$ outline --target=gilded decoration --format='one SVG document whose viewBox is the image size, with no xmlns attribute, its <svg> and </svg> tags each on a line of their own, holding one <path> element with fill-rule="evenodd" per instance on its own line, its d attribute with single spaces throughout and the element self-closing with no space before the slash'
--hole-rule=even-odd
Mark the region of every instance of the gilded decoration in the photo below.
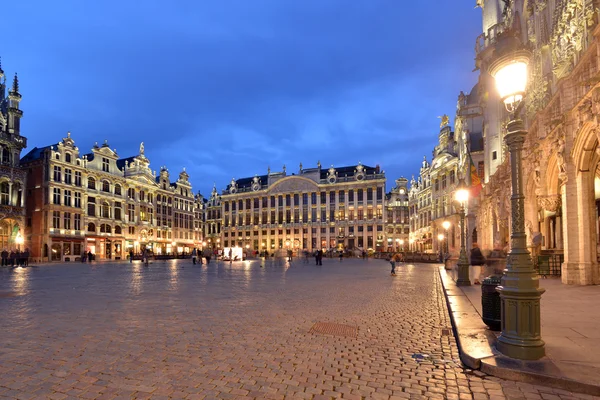
<svg viewBox="0 0 600 400">
<path fill-rule="evenodd" d="M 530 118 L 539 110 L 543 109 L 548 104 L 549 98 L 549 80 L 543 76 L 542 67 L 542 61 L 541 50 L 538 49 L 533 52 L 533 57 L 531 65 L 527 91 L 527 100 L 525 104 L 527 116 Z M 535 39 L 535 36 L 530 36 L 530 40 Z"/>
</svg>

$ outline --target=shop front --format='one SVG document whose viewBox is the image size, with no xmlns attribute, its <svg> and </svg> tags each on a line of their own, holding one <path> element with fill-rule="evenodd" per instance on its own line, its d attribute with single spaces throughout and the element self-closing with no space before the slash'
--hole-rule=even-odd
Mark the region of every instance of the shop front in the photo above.
<svg viewBox="0 0 600 400">
<path fill-rule="evenodd" d="M 43 257 L 47 258 L 51 261 L 63 262 L 80 261 L 83 250 L 85 247 L 83 238 L 55 237 L 51 237 L 49 246 L 44 244 L 43 253 Z"/>
<path fill-rule="evenodd" d="M 88 236 L 86 239 L 86 247 L 85 251 L 92 254 L 93 259 L 115 260 L 119 260 L 123 259 L 123 239 L 121 238 L 104 237 L 94 236 Z"/>
</svg>

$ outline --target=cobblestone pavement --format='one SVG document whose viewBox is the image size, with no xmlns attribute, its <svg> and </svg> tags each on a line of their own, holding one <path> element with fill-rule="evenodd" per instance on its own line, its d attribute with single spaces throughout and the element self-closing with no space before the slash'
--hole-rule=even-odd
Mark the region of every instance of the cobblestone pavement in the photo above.
<svg viewBox="0 0 600 400">
<path fill-rule="evenodd" d="M 295 261 L 291 267 L 268 263 L 263 269 L 257 261 L 194 266 L 188 261 L 152 263 L 147 269 L 138 264 L 79 264 L 44 266 L 33 268 L 0 269 L 0 398 L 39 399 L 132 399 L 219 399 L 242 398 L 271 399 L 400 399 L 404 398 L 491 399 L 568 399 L 593 397 L 503 380 L 462 369 L 456 362 L 458 355 L 437 270 L 433 265 L 402 265 L 395 277 L 390 276 L 387 262 L 376 260 L 325 260 L 322 267 Z M 339 336 L 308 332 L 318 321 L 354 326 Z"/>
</svg>

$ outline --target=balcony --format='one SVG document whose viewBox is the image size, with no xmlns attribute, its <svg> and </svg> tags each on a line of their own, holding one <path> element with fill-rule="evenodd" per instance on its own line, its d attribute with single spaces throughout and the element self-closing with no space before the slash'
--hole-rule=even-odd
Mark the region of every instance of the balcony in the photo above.
<svg viewBox="0 0 600 400">
<path fill-rule="evenodd" d="M 501 34 L 504 30 L 503 24 L 496 24 L 488 29 L 487 33 L 483 33 L 476 38 L 476 43 L 475 47 L 476 57 L 482 52 L 484 51 L 492 45 L 495 44 Z"/>
</svg>

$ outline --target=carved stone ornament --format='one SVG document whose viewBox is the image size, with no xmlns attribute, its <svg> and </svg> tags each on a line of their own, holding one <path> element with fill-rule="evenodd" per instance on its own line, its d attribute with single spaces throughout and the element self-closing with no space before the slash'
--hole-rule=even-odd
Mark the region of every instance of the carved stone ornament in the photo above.
<svg viewBox="0 0 600 400">
<path fill-rule="evenodd" d="M 229 190 L 230 194 L 233 194 L 237 192 L 237 183 L 235 179 L 232 179 L 230 185 Z"/>
<path fill-rule="evenodd" d="M 328 171 L 327 181 L 330 183 L 335 183 L 337 179 L 337 173 L 334 167 L 332 166 L 331 166 Z"/>
<path fill-rule="evenodd" d="M 557 141 L 555 146 L 557 150 L 556 151 L 556 156 L 558 171 L 558 176 L 560 180 L 565 184 L 567 180 L 566 168 L 565 155 L 565 141 L 563 137 L 559 137 Z"/>
<path fill-rule="evenodd" d="M 585 5 L 583 0 L 563 0 L 562 6 L 557 6 L 555 11 L 552 36 L 551 41 L 552 50 L 553 72 L 558 80 L 572 71 L 575 54 L 582 49 L 585 34 L 588 27 L 592 25 L 594 12 L 593 6 L 590 4 Z"/>
<path fill-rule="evenodd" d="M 561 195 L 548 195 L 546 196 L 538 196 L 537 199 L 539 207 L 544 209 L 550 212 L 558 212 L 561 207 Z"/>
<path fill-rule="evenodd" d="M 306 178 L 295 177 L 291 177 L 277 182 L 270 188 L 269 193 L 280 193 L 299 192 L 306 192 L 318 190 L 317 184 L 313 182 Z"/>
<path fill-rule="evenodd" d="M 261 187 L 260 182 L 260 180 L 257 175 L 253 178 L 252 189 L 254 191 L 258 191 L 260 188 Z"/>
</svg>

